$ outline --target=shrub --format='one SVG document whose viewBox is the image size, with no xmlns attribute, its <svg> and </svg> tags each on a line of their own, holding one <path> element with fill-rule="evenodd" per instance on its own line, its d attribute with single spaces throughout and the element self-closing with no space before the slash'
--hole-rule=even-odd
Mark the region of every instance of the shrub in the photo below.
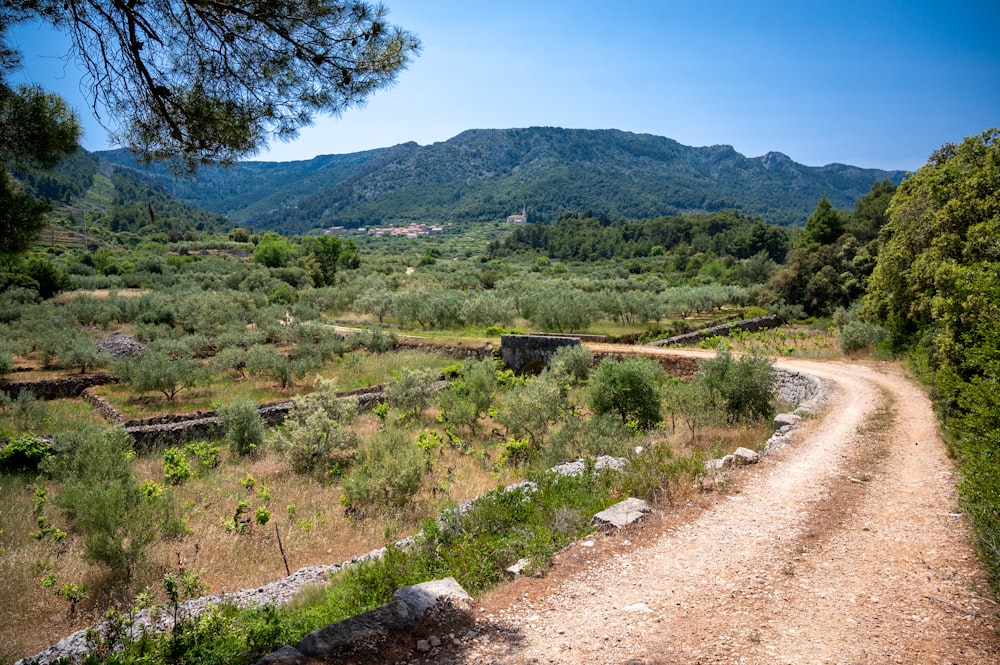
<svg viewBox="0 0 1000 665">
<path fill-rule="evenodd" d="M 40 463 L 50 454 L 51 446 L 48 442 L 31 435 L 22 435 L 11 440 L 0 448 L 0 472 L 21 472 L 37 470 Z"/>
<path fill-rule="evenodd" d="M 410 369 L 401 371 L 397 378 L 386 389 L 386 397 L 389 404 L 393 407 L 398 409 L 405 415 L 416 417 L 420 415 L 431 403 L 436 391 L 435 383 L 438 378 L 439 374 L 436 370 L 428 369 Z"/>
<path fill-rule="evenodd" d="M 423 480 L 425 465 L 423 453 L 398 430 L 380 433 L 360 447 L 359 462 L 342 483 L 344 493 L 343 499 L 347 506 L 363 514 L 373 511 L 402 509 L 419 490 Z"/>
<path fill-rule="evenodd" d="M 220 451 L 218 445 L 210 441 L 195 441 L 187 444 L 184 449 L 185 453 L 194 456 L 201 466 L 206 469 L 216 468 L 220 461 Z"/>
<path fill-rule="evenodd" d="M 506 428 L 508 437 L 520 438 L 526 436 L 530 439 L 533 449 L 538 450 L 543 443 L 545 435 L 566 408 L 566 398 L 558 381 L 548 371 L 511 389 L 508 393 L 496 416 L 497 421 Z"/>
<path fill-rule="evenodd" d="M 263 441 L 265 430 L 264 423 L 260 416 L 257 405 L 249 400 L 243 399 L 217 409 L 220 424 L 225 431 L 233 453 L 239 457 L 256 456 Z"/>
<path fill-rule="evenodd" d="M 624 424 L 632 419 L 643 429 L 656 425 L 661 419 L 661 390 L 667 379 L 666 371 L 655 360 L 639 357 L 633 357 L 622 360 L 607 358 L 598 365 L 591 377 L 587 392 L 588 402 L 596 415 L 616 413 Z"/>
<path fill-rule="evenodd" d="M 582 345 L 562 346 L 554 353 L 549 363 L 549 368 L 556 376 L 565 377 L 575 385 L 579 385 L 587 381 L 594 360 L 592 352 Z"/>
<path fill-rule="evenodd" d="M 359 437 L 348 427 L 357 415 L 357 400 L 337 398 L 335 382 L 320 379 L 317 392 L 294 399 L 293 406 L 275 437 L 275 444 L 288 454 L 293 471 L 302 475 L 322 470 L 340 473 L 346 468 L 359 445 Z"/>
<path fill-rule="evenodd" d="M 191 468 L 188 462 L 184 450 L 172 447 L 163 452 L 163 466 L 166 483 L 172 485 L 178 485 L 182 484 L 191 477 Z"/>
<path fill-rule="evenodd" d="M 54 500 L 71 524 L 84 535 L 84 559 L 107 566 L 115 576 L 127 583 L 134 575 L 136 568 L 146 560 L 147 552 L 154 542 L 164 537 L 179 535 L 183 530 L 182 521 L 177 518 L 169 493 L 145 493 L 133 472 L 129 436 L 121 429 L 102 432 L 95 428 L 87 428 L 57 439 L 53 446 L 57 453 L 43 465 L 51 473 L 65 482 Z"/>
<path fill-rule="evenodd" d="M 722 399 L 727 415 L 728 421 L 732 423 L 764 420 L 773 415 L 773 390 L 777 379 L 777 375 L 771 362 L 765 357 L 753 354 L 734 359 L 729 351 L 720 349 L 714 359 L 699 361 L 702 373 L 701 378 L 711 393 Z"/>
<path fill-rule="evenodd" d="M 440 396 L 440 403 L 446 419 L 450 422 L 467 426 L 474 436 L 477 422 L 484 416 L 493 403 L 497 388 L 496 365 L 491 359 L 473 363 L 466 363 L 461 369 L 458 376 Z"/>
<path fill-rule="evenodd" d="M 874 346 L 888 339 L 888 332 L 882 327 L 877 324 L 860 321 L 851 321 L 843 326 L 840 330 L 840 342 L 842 350 L 846 355 L 866 348 Z"/>
</svg>

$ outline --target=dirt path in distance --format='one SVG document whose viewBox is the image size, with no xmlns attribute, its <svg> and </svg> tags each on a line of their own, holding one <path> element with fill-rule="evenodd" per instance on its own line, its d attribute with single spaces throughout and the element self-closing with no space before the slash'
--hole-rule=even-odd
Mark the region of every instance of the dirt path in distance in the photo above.
<svg viewBox="0 0 1000 665">
<path fill-rule="evenodd" d="M 629 664 L 718 663 L 831 663 L 844 664 L 925 663 L 1000 664 L 997 608 L 989 598 L 962 517 L 956 512 L 955 477 L 926 395 L 893 364 L 869 365 L 789 360 L 777 364 L 829 379 L 835 391 L 823 414 L 798 429 L 792 443 L 734 479 L 731 493 L 718 493 L 708 506 L 652 515 L 643 526 L 595 536 L 562 552 L 545 578 L 523 578 L 478 600 L 464 623 L 436 626 L 444 643 L 428 654 L 400 651 L 380 662 Z"/>
</svg>

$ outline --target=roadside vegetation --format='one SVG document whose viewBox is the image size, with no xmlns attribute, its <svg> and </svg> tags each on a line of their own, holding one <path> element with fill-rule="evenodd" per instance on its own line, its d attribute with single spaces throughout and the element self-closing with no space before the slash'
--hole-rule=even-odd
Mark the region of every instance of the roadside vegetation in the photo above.
<svg viewBox="0 0 1000 665">
<path fill-rule="evenodd" d="M 622 244 L 629 222 L 567 214 L 553 227 L 522 226 L 497 240 L 497 228 L 473 228 L 428 240 L 329 236 L 292 238 L 235 228 L 226 237 L 191 230 L 175 241 L 100 233 L 101 242 L 80 247 L 55 244 L 0 261 L 0 379 L 27 380 L 110 372 L 118 381 L 90 389 L 127 419 L 218 410 L 224 435 L 143 452 L 83 399 L 44 400 L 0 389 L 0 545 L 0 612 L 5 624 L 0 661 L 28 655 L 112 610 L 123 631 L 95 644 L 96 654 L 128 662 L 247 662 L 313 628 L 383 602 L 397 586 L 450 574 L 475 593 L 499 582 L 502 569 L 524 557 L 541 571 L 554 552 L 589 529 L 589 515 L 630 494 L 669 506 L 712 488 L 703 463 L 740 445 L 755 448 L 767 438 L 774 374 L 769 357 L 887 357 L 903 351 L 930 384 L 963 469 L 962 504 L 976 525 L 983 558 L 996 580 L 996 416 L 993 253 L 997 161 L 994 133 L 943 150 L 899 189 L 879 182 L 847 213 L 821 199 L 804 229 L 790 232 L 732 212 L 639 222 Z M 585 346 L 565 349 L 538 376 L 516 376 L 482 348 L 507 332 L 587 333 L 629 342 L 646 341 L 774 312 L 788 323 L 778 329 L 701 340 L 716 353 L 693 378 L 673 378 L 651 359 L 594 358 Z M 338 562 L 419 532 L 415 544 L 344 572 L 328 587 L 306 591 L 288 607 L 241 610 L 223 606 L 198 619 L 183 616 L 170 634 L 137 638 L 125 629 L 130 611 L 148 605 L 176 613 L 183 598 L 259 585 L 306 565 Z M 958 205 L 976 222 L 926 248 L 912 242 L 914 223 L 950 223 Z M 257 409 L 263 403 L 291 400 L 293 406 L 282 427 L 266 427 Z M 557 477 L 546 470 L 574 457 L 590 460 L 580 478 Z M 598 471 L 591 462 L 603 454 L 627 459 L 622 472 Z M 385 399 L 359 409 L 355 389 L 378 389 Z M 428 341 L 464 349 L 465 359 L 429 347 Z M 525 489 L 500 489 L 529 478 L 536 484 L 528 502 Z M 938 175 L 953 184 L 943 193 L 925 183 Z M 482 496 L 468 511 L 455 506 Z"/>
</svg>

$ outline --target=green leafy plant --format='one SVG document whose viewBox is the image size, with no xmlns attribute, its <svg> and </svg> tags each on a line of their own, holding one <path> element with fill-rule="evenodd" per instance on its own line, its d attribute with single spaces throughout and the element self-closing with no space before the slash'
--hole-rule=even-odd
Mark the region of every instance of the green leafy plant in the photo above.
<svg viewBox="0 0 1000 665">
<path fill-rule="evenodd" d="M 163 466 L 166 483 L 170 485 L 180 485 L 187 481 L 192 475 L 191 468 L 184 451 L 177 448 L 172 447 L 163 452 Z"/>
</svg>

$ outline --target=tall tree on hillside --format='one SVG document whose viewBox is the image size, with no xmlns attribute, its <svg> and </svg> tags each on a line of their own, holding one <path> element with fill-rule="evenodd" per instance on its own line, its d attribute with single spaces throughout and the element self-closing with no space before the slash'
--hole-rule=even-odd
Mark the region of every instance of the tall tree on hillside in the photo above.
<svg viewBox="0 0 1000 665">
<path fill-rule="evenodd" d="M 843 233 L 845 229 L 845 216 L 835 208 L 824 195 L 818 203 L 814 211 L 807 220 L 801 239 L 803 246 L 813 249 L 821 245 L 830 244 L 837 240 Z"/>
</svg>

